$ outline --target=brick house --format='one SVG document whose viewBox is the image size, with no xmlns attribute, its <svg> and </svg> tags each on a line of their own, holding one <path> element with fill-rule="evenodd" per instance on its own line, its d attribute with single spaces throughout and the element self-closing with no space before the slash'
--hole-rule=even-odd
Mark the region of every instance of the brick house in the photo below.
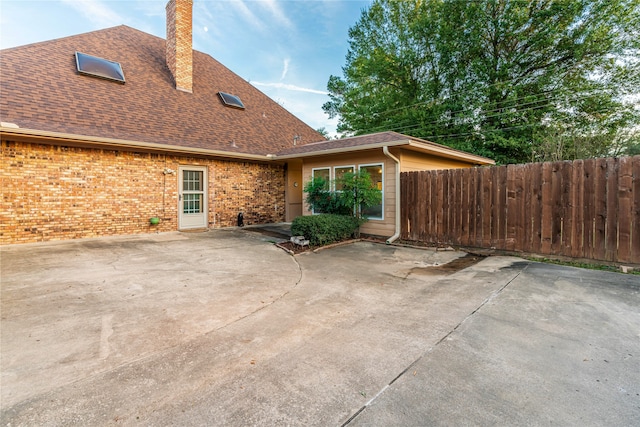
<svg viewBox="0 0 640 427">
<path fill-rule="evenodd" d="M 234 226 L 241 211 L 247 224 L 289 221 L 299 214 L 311 212 L 302 202 L 302 183 L 317 173 L 331 177 L 350 168 L 369 168 L 384 185 L 385 197 L 380 216 L 364 232 L 383 235 L 393 235 L 396 177 L 400 171 L 440 167 L 464 167 L 493 163 L 486 159 L 391 132 L 327 142 L 321 135 L 209 55 L 192 50 L 192 0 L 171 0 L 167 5 L 167 41 L 126 26 L 121 26 L 1 51 L 0 107 L 1 171 L 0 244 L 6 244 L 127 234 Z M 150 217 L 160 218 L 159 225 L 150 224 Z"/>
</svg>

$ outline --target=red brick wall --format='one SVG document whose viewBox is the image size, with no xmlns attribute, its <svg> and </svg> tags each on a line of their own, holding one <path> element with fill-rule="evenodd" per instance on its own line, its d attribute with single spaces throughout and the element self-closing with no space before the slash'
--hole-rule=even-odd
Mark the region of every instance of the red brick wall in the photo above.
<svg viewBox="0 0 640 427">
<path fill-rule="evenodd" d="M 2 141 L 0 156 L 0 188 L 1 194 L 0 217 L 0 243 L 8 244 L 178 230 L 178 175 L 163 175 L 165 167 L 177 171 L 180 165 L 207 166 L 209 183 L 209 227 L 235 226 L 238 212 L 244 212 L 245 223 L 264 223 L 285 221 L 285 172 L 281 165 L 193 158 L 170 155 L 154 154 Z M 161 217 L 160 225 L 149 225 L 149 218 L 154 216 Z"/>
</svg>

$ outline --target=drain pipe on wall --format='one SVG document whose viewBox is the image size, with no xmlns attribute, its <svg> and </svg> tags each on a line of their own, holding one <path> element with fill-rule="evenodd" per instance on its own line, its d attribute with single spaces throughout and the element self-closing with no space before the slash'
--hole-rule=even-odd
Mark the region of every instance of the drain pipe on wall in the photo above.
<svg viewBox="0 0 640 427">
<path fill-rule="evenodd" d="M 401 208 L 400 203 L 400 163 L 399 159 L 390 153 L 387 146 L 383 146 L 383 153 L 395 162 L 395 190 L 396 194 L 395 209 L 395 234 L 388 239 L 385 243 L 390 244 L 399 238 L 401 232 L 400 213 Z"/>
</svg>

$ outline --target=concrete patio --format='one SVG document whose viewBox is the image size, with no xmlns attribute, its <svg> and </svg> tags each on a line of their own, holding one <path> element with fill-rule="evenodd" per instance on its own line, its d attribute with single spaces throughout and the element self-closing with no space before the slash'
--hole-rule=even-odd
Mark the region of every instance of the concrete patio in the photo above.
<svg viewBox="0 0 640 427">
<path fill-rule="evenodd" d="M 512 257 L 490 257 L 460 270 L 437 267 L 465 256 L 462 252 L 407 248 L 361 242 L 292 257 L 272 244 L 278 238 L 245 229 L 230 229 L 199 233 L 171 233 L 2 247 L 1 257 L 1 425 L 256 425 L 380 426 L 399 425 L 640 425 L 640 277 L 535 263 Z"/>
</svg>

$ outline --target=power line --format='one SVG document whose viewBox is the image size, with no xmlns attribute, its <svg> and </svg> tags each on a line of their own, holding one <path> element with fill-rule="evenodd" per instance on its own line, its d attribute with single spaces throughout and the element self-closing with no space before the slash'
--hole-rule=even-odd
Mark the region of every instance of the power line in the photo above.
<svg viewBox="0 0 640 427">
<path fill-rule="evenodd" d="M 528 111 L 545 108 L 550 106 L 557 101 L 573 102 L 586 99 L 593 95 L 593 91 L 588 94 L 575 94 L 572 96 L 559 96 L 531 101 L 499 108 L 476 111 L 468 110 L 458 110 L 451 112 L 443 112 L 442 114 L 447 113 L 453 115 L 466 112 L 470 114 L 466 118 L 471 119 L 475 118 L 484 120 L 516 115 Z M 423 122 L 400 126 L 390 127 L 383 125 L 373 127 L 368 129 L 367 132 L 376 132 L 385 130 L 392 131 L 397 131 L 419 127 L 425 127 L 441 123 L 447 120 L 438 118 L 428 122 Z M 484 113 L 499 112 L 498 114 L 493 114 L 487 115 Z M 552 93 L 552 91 L 548 91 L 545 93 Z M 602 92 L 607 92 L 603 88 Z M 523 96 L 521 99 L 527 98 Z M 436 117 L 435 113 L 432 117 Z"/>
</svg>

